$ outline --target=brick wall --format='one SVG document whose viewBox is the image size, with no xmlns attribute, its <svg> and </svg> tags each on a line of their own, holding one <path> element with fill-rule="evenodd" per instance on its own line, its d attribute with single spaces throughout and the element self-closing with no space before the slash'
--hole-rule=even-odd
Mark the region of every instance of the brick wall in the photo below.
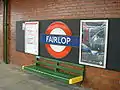
<svg viewBox="0 0 120 90">
<path fill-rule="evenodd" d="M 2 7 L 3 9 L 2 1 L 0 0 L 0 60 L 4 59 L 3 58 L 3 53 L 2 55 L 3 49 L 3 28 L 2 26 L 3 22 L 2 24 L 3 20 L 3 12 Z"/>
<path fill-rule="evenodd" d="M 9 48 L 10 48 L 9 52 L 10 56 L 9 58 L 11 61 L 11 63 L 21 65 L 25 64 L 29 64 L 33 62 L 34 61 L 34 57 L 31 55 L 24 54 L 19 52 L 16 52 L 15 41 L 16 40 L 15 33 L 16 28 L 15 23 L 18 20 L 31 20 L 56 19 L 60 19 L 79 18 L 118 18 L 120 15 L 120 0 L 10 0 L 10 23 L 9 38 L 10 44 Z M 84 86 L 87 87 L 93 88 L 95 90 L 120 90 L 120 72 L 111 71 L 97 68 L 87 66 L 86 69 L 86 75 L 84 83 Z M 3 12 L 0 10 L 0 37 L 1 37 L 2 29 L 2 16 L 1 12 Z M 2 44 L 0 42 L 0 52 L 1 53 Z M 1 5 L 0 3 L 0 8 L 1 10 Z M 0 41 L 1 42 L 2 39 L 0 38 Z M 1 59 L 1 54 L 0 57 Z"/>
</svg>

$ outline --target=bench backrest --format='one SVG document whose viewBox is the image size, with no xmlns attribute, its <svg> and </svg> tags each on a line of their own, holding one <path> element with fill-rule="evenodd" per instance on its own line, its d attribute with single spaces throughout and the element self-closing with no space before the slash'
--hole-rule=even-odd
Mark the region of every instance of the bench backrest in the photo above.
<svg viewBox="0 0 120 90">
<path fill-rule="evenodd" d="M 85 69 L 84 65 L 75 64 L 61 61 L 47 58 L 43 57 L 40 56 L 40 58 L 36 58 L 36 64 L 40 66 L 48 69 L 53 70 L 56 72 L 60 72 L 70 74 L 75 76 L 79 76 L 79 75 L 83 76 L 85 71 Z"/>
</svg>

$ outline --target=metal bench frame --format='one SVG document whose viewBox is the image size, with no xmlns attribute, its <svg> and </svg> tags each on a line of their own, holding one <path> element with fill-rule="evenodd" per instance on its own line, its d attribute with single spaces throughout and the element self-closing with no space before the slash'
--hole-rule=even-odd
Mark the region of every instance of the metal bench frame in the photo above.
<svg viewBox="0 0 120 90">
<path fill-rule="evenodd" d="M 25 66 L 27 65 L 22 66 L 22 69 L 25 70 L 41 75 L 46 76 L 50 78 L 55 78 L 55 79 L 63 82 L 69 84 L 73 84 L 83 81 L 84 79 L 85 66 L 77 64 L 70 63 L 57 60 L 47 58 L 39 56 L 39 57 L 37 56 L 34 64 L 33 65 L 29 65 Z"/>
</svg>

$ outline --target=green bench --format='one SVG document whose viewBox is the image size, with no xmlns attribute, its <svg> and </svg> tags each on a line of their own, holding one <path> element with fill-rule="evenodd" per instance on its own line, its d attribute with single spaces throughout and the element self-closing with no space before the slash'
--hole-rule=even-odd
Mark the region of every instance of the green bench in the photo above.
<svg viewBox="0 0 120 90">
<path fill-rule="evenodd" d="M 63 82 L 68 84 L 72 84 L 77 83 L 83 81 L 84 76 L 84 72 L 85 70 L 83 65 L 81 65 L 65 62 L 56 60 L 43 57 L 40 56 L 40 59 L 37 57 L 35 61 L 35 64 L 26 66 L 26 65 L 21 67 L 23 68 L 21 69 L 25 70 L 41 75 L 46 76 L 50 78 L 55 78 L 55 79 Z"/>
</svg>

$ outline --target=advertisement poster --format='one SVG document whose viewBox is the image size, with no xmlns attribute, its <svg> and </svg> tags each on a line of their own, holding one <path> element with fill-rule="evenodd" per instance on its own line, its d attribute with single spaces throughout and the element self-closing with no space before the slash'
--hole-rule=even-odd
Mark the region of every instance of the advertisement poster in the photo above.
<svg viewBox="0 0 120 90">
<path fill-rule="evenodd" d="M 97 67 L 106 68 L 106 60 L 107 50 L 107 46 L 108 30 L 108 20 L 81 20 L 80 23 L 80 48 L 79 63 L 80 64 L 88 65 Z"/>
<path fill-rule="evenodd" d="M 34 54 L 34 55 L 38 55 L 38 42 L 39 34 L 38 36 L 39 32 L 39 22 L 25 22 L 25 27 L 24 25 L 25 29 L 25 53 Z"/>
</svg>

